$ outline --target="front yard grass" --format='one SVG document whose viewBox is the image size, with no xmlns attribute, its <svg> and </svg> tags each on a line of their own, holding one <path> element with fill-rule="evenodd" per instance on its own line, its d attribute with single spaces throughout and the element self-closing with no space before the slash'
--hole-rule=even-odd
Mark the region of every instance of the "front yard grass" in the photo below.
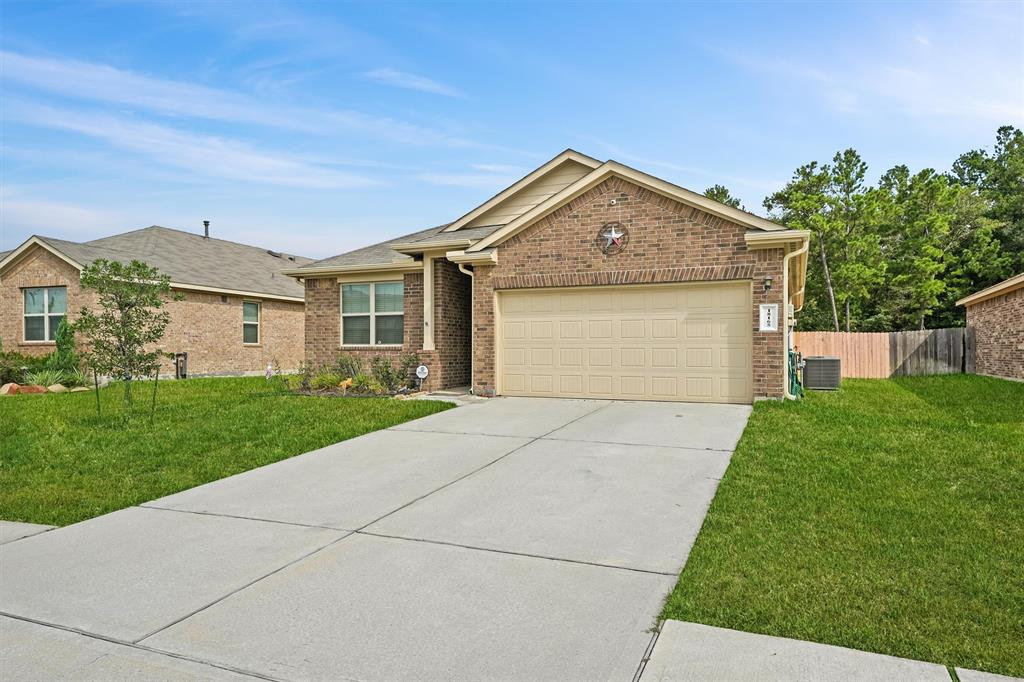
<svg viewBox="0 0 1024 682">
<path fill-rule="evenodd" d="M 758 403 L 719 489 L 688 562 L 664 609 L 664 617 L 877 652 L 1024 677 L 1024 384 L 967 375 L 886 380 L 845 380 L 839 393 L 810 393 L 802 403 Z"/>
<path fill-rule="evenodd" d="M 150 383 L 137 384 L 135 412 L 127 422 L 122 417 L 120 386 L 101 390 L 103 414 L 97 418 L 93 392 L 0 397 L 0 519 L 57 525 L 65 525 L 150 500 L 364 434 L 447 409 L 452 405 L 437 401 L 376 398 L 324 398 L 292 395 L 262 378 L 213 378 L 160 382 L 153 426 L 149 424 Z"/>
</svg>

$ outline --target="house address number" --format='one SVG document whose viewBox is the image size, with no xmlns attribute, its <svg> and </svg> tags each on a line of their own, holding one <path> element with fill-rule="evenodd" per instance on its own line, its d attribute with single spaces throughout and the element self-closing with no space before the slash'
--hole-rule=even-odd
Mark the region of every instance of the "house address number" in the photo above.
<svg viewBox="0 0 1024 682">
<path fill-rule="evenodd" d="M 760 317 L 759 330 L 763 332 L 771 332 L 778 331 L 778 304 L 760 304 L 759 309 Z"/>
</svg>

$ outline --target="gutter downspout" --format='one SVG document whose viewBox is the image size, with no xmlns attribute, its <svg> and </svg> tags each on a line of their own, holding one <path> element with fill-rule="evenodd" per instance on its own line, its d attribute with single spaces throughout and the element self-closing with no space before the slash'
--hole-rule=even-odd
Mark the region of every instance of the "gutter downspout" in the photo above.
<svg viewBox="0 0 1024 682">
<path fill-rule="evenodd" d="M 809 249 L 809 237 L 800 248 L 785 255 L 783 262 L 783 316 L 785 339 L 785 356 L 783 381 L 784 391 L 784 399 L 796 400 L 796 397 L 789 392 L 789 382 L 791 338 L 792 336 L 789 317 L 789 280 L 788 276 L 790 260 L 796 256 L 806 254 Z"/>
<path fill-rule="evenodd" d="M 470 285 L 471 297 L 471 312 L 470 327 L 471 333 L 470 356 L 470 394 L 473 394 L 474 375 L 473 370 L 474 340 L 474 324 L 473 317 L 475 308 L 474 303 L 475 294 L 474 289 L 474 271 L 466 268 L 466 265 L 462 263 L 457 263 L 460 272 L 470 277 L 471 281 Z"/>
</svg>

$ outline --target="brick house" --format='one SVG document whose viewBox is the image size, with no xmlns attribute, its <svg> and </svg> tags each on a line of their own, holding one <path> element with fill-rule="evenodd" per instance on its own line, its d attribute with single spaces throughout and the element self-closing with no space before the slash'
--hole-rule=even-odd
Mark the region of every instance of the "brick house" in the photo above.
<svg viewBox="0 0 1024 682">
<path fill-rule="evenodd" d="M 5 350 L 31 354 L 52 353 L 57 326 L 64 315 L 73 320 L 80 309 L 95 304 L 94 294 L 80 288 L 80 271 L 97 258 L 125 262 L 135 259 L 146 262 L 171 278 L 173 290 L 183 298 L 166 304 L 172 318 L 160 347 L 170 353 L 188 352 L 188 369 L 191 376 L 230 374 L 263 373 L 268 363 L 295 370 L 302 362 L 304 350 L 304 303 L 302 286 L 281 271 L 307 263 L 309 259 L 277 253 L 265 249 L 155 226 L 81 243 L 34 235 L 12 251 L 0 255 L 0 340 Z M 174 372 L 168 364 L 164 372 Z"/>
<path fill-rule="evenodd" d="M 966 325 L 974 330 L 975 340 L 975 372 L 984 375 L 1024 380 L 1024 272 L 964 298 L 956 303 L 966 307 Z"/>
<path fill-rule="evenodd" d="M 429 389 L 470 385 L 476 394 L 750 403 L 755 398 L 781 398 L 786 389 L 788 329 L 802 304 L 809 236 L 707 198 L 614 161 L 604 163 L 569 149 L 453 222 L 288 270 L 306 285 L 306 361 L 314 365 L 327 364 L 343 352 L 365 357 L 415 352 L 430 370 Z"/>
</svg>

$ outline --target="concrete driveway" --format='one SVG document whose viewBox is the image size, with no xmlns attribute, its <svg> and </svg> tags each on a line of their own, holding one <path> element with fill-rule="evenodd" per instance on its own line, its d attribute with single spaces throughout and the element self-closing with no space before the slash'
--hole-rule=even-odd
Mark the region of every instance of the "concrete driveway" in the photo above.
<svg viewBox="0 0 1024 682">
<path fill-rule="evenodd" d="M 503 398 L 467 405 L 72 526 L 10 542 L 0 547 L 0 666 L 6 679 L 240 679 L 251 676 L 290 680 L 319 679 L 381 680 L 412 679 L 632 680 L 647 650 L 663 598 L 673 587 L 749 414 L 747 406 Z"/>
</svg>

